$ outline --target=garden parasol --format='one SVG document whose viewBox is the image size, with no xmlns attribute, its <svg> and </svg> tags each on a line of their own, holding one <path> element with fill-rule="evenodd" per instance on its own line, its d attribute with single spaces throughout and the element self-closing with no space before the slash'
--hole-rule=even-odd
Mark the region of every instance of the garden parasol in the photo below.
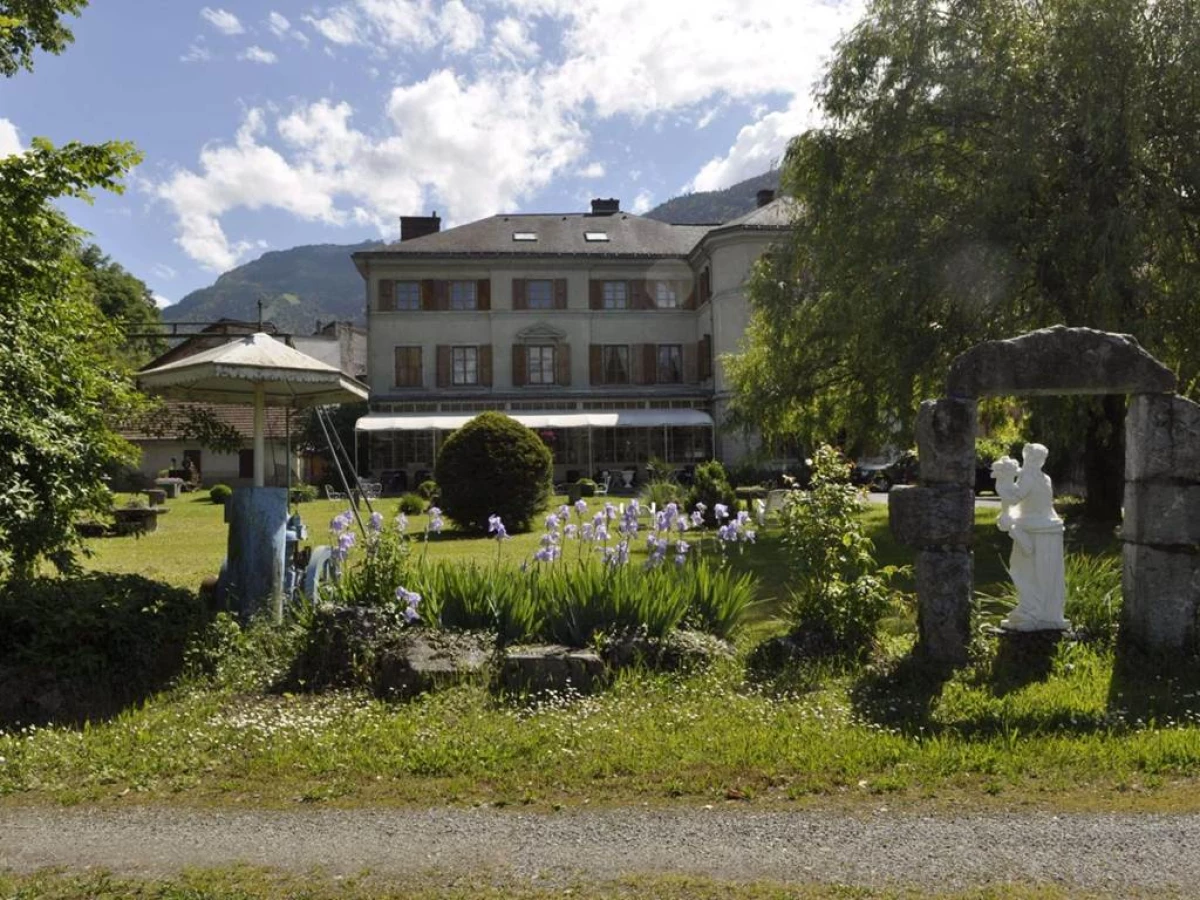
<svg viewBox="0 0 1200 900">
<path fill-rule="evenodd" d="M 366 399 L 369 391 L 365 385 L 330 365 L 292 348 L 267 334 L 259 332 L 163 365 L 140 371 L 137 376 L 139 386 L 145 390 L 172 399 L 226 403 L 252 402 L 254 406 L 254 486 L 263 487 L 265 460 L 265 405 L 308 406 L 342 403 Z"/>
</svg>

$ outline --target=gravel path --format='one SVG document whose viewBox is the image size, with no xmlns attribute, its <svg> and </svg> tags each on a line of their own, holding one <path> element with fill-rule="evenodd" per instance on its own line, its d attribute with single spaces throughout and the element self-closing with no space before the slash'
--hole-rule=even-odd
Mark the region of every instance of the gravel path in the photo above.
<svg viewBox="0 0 1200 900">
<path fill-rule="evenodd" d="M 1200 815 L 1095 815 L 995 814 L 952 817 L 883 812 L 853 816 L 823 812 L 763 812 L 695 809 L 586 811 L 533 814 L 490 810 L 239 812 L 146 808 L 119 810 L 0 809 L 0 868 L 27 871 L 47 866 L 107 868 L 122 874 L 163 875 L 188 867 L 222 866 L 237 862 L 303 872 L 320 865 L 333 874 L 369 871 L 381 876 L 410 877 L 435 871 L 447 876 L 483 873 L 525 879 L 535 876 L 605 880 L 632 874 L 689 874 L 734 881 L 766 880 L 796 883 L 840 882 L 864 886 L 913 885 L 948 890 L 1008 882 L 1047 882 L 1120 894 L 1136 889 L 1187 893 L 1200 885 Z"/>
</svg>

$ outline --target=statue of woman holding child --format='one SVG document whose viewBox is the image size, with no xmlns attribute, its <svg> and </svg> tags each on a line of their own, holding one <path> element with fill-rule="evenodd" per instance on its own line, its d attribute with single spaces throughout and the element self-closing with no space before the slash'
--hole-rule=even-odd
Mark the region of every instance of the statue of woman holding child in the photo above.
<svg viewBox="0 0 1200 900">
<path fill-rule="evenodd" d="M 1053 507 L 1053 488 L 1051 479 L 1041 470 L 1049 454 L 1045 445 L 1025 444 L 1022 454 L 1024 465 L 1007 456 L 996 461 L 991 468 L 1002 507 L 997 526 L 1013 539 L 1013 547 L 1010 559 L 1010 574 L 1019 596 L 1019 604 L 1000 625 L 1005 629 L 1020 631 L 1065 630 L 1071 626 L 1064 617 L 1065 597 L 1065 573 L 1063 543 L 1064 525 Z"/>
</svg>

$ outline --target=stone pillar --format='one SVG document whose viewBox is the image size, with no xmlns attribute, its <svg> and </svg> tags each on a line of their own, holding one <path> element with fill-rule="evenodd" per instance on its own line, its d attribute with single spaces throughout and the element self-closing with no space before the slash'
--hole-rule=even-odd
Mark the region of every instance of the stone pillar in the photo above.
<svg viewBox="0 0 1200 900">
<path fill-rule="evenodd" d="M 1198 648 L 1197 616 L 1200 611 L 1200 405 L 1171 394 L 1142 394 L 1132 397 L 1126 421 L 1126 477 L 1122 539 L 1124 543 L 1122 642 L 1149 654 L 1176 654 Z"/>
<path fill-rule="evenodd" d="M 918 653 L 938 667 L 965 664 L 970 636 L 970 614 L 973 590 L 973 558 L 975 450 L 977 404 L 973 399 L 949 398 L 923 402 L 916 421 L 916 437 L 920 467 L 918 487 L 894 487 L 889 496 L 889 523 L 896 540 L 917 550 L 915 571 L 918 602 Z"/>
</svg>

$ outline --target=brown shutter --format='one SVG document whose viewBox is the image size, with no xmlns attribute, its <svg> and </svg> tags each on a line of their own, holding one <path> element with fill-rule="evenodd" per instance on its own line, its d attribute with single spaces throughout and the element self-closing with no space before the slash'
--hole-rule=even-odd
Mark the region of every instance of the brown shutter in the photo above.
<svg viewBox="0 0 1200 900">
<path fill-rule="evenodd" d="M 657 380 L 657 353 L 655 344 L 640 344 L 633 347 L 634 356 L 640 360 L 640 379 L 636 379 L 638 384 L 654 384 Z"/>
<path fill-rule="evenodd" d="M 564 343 L 556 346 L 555 351 L 555 356 L 556 372 L 555 377 L 557 385 L 567 386 L 571 384 L 571 362 L 570 345 Z"/>
<path fill-rule="evenodd" d="M 395 282 L 390 279 L 381 279 L 378 284 L 378 311 L 394 311 L 395 307 Z"/>
<path fill-rule="evenodd" d="M 406 367 L 404 363 L 406 360 L 405 348 L 397 346 L 394 350 L 394 386 L 405 386 Z M 404 361 L 401 357 L 405 357 Z"/>
<path fill-rule="evenodd" d="M 519 387 L 526 384 L 527 377 L 526 373 L 527 367 L 527 360 L 525 344 L 512 344 L 512 383 L 514 387 Z"/>
<path fill-rule="evenodd" d="M 683 383 L 696 383 L 698 380 L 698 368 L 697 364 L 698 356 L 698 344 L 690 343 L 686 343 L 682 345 Z"/>
<path fill-rule="evenodd" d="M 554 297 L 554 308 L 558 310 L 566 309 L 568 305 L 568 281 L 564 278 L 554 279 L 553 285 Z"/>
<path fill-rule="evenodd" d="M 491 283 L 490 279 L 479 279 L 477 282 L 477 306 L 479 310 L 491 310 Z"/>
<path fill-rule="evenodd" d="M 493 356 L 491 343 L 478 346 L 478 353 L 477 368 L 480 386 L 491 387 L 493 383 Z"/>
<path fill-rule="evenodd" d="M 589 380 L 591 385 L 598 385 L 603 383 L 603 361 L 602 346 L 598 344 L 589 344 Z"/>
<path fill-rule="evenodd" d="M 589 308 L 593 310 L 598 310 L 603 309 L 603 281 L 591 280 L 589 283 Z"/>
<path fill-rule="evenodd" d="M 628 306 L 632 309 L 650 309 L 654 307 L 654 302 L 650 290 L 650 283 L 643 279 L 637 279 L 629 282 L 628 291 L 629 295 Z"/>
<path fill-rule="evenodd" d="M 697 350 L 698 359 L 697 362 L 698 376 L 701 381 L 706 380 L 712 377 L 712 357 L 711 335 L 706 334 L 702 336 L 698 343 Z"/>
<path fill-rule="evenodd" d="M 424 310 L 433 310 L 437 309 L 436 290 L 436 283 L 434 280 L 427 279 L 420 281 L 421 307 Z"/>
<path fill-rule="evenodd" d="M 452 365 L 451 347 L 448 345 L 437 345 L 436 350 L 436 382 L 438 387 L 447 387 L 451 385 L 452 375 L 451 369 Z"/>
<path fill-rule="evenodd" d="M 450 282 L 445 280 L 438 280 L 434 282 L 434 289 L 436 301 L 436 309 L 441 310 L 448 310 L 450 307 Z"/>
<path fill-rule="evenodd" d="M 694 282 L 690 281 L 684 281 L 679 283 L 678 287 L 679 293 L 683 307 L 687 309 L 694 309 L 696 306 L 696 292 Z"/>
<path fill-rule="evenodd" d="M 525 279 L 513 279 L 512 284 L 512 310 L 522 310 L 527 309 L 527 292 Z"/>
<path fill-rule="evenodd" d="M 710 269 L 706 267 L 701 273 L 700 277 L 699 300 L 700 305 L 706 302 L 711 298 L 711 273 Z"/>
<path fill-rule="evenodd" d="M 644 363 L 645 359 L 644 348 L 648 345 L 638 344 L 634 344 L 629 347 L 629 383 L 634 384 L 645 384 L 645 370 Z"/>
</svg>

